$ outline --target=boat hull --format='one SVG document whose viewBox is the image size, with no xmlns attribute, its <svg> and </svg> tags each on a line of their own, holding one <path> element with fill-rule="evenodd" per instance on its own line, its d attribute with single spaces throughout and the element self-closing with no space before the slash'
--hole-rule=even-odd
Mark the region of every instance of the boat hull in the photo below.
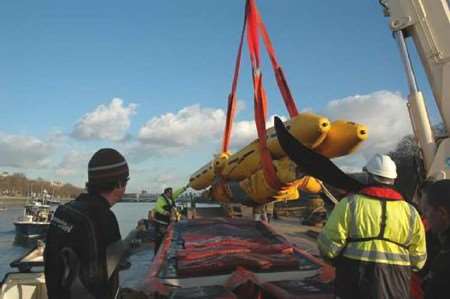
<svg viewBox="0 0 450 299">
<path fill-rule="evenodd" d="M 16 233 L 16 237 L 33 239 L 37 238 L 41 238 L 45 237 L 50 223 L 49 222 L 31 223 L 19 222 L 15 222 L 14 225 L 15 225 Z"/>
</svg>

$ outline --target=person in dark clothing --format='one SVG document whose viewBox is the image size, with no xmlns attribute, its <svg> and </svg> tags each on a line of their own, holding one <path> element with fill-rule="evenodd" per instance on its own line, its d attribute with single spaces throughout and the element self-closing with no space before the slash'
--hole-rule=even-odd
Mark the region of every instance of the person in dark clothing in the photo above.
<svg viewBox="0 0 450 299">
<path fill-rule="evenodd" d="M 80 195 L 73 201 L 59 207 L 56 211 L 51 222 L 47 235 L 46 247 L 44 254 L 46 283 L 49 299 L 63 298 L 68 299 L 79 298 L 81 295 L 76 295 L 75 286 L 83 288 L 88 295 L 82 297 L 113 299 L 118 287 L 118 271 L 108 274 L 106 254 L 108 246 L 122 239 L 117 220 L 110 208 L 121 199 L 125 191 L 127 182 L 129 178 L 129 169 L 125 159 L 117 150 L 107 148 L 97 151 L 90 160 L 88 166 L 88 173 L 87 192 Z"/>
<path fill-rule="evenodd" d="M 434 182 L 426 186 L 424 190 L 423 207 L 423 211 L 429 222 L 432 233 L 439 237 L 440 244 L 439 253 L 433 259 L 428 272 L 424 279 L 424 291 L 426 299 L 432 299 L 449 298 L 450 294 L 450 286 L 449 282 L 450 272 L 450 180 L 447 179 Z"/>
</svg>

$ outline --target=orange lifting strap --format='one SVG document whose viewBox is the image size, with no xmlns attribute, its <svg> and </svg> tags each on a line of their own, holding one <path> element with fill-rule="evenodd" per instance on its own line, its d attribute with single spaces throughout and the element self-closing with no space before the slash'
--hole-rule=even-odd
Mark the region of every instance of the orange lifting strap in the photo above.
<svg viewBox="0 0 450 299">
<path fill-rule="evenodd" d="M 288 112 L 291 118 L 297 115 L 298 111 L 281 67 L 276 59 L 275 52 L 269 37 L 268 33 L 257 8 L 255 0 L 247 0 L 246 4 L 244 21 L 236 62 L 231 92 L 228 98 L 227 116 L 222 147 L 223 154 L 228 151 L 231 133 L 236 107 L 236 93 L 240 67 L 244 35 L 247 28 L 247 42 L 250 54 L 250 58 L 252 66 L 252 72 L 254 92 L 254 109 L 255 119 L 259 141 L 259 146 L 263 170 L 267 183 L 274 189 L 278 190 L 282 185 L 277 177 L 267 145 L 266 129 L 265 125 L 267 117 L 267 99 L 263 84 L 262 75 L 260 67 L 259 36 L 261 35 L 265 44 L 275 75 L 276 81 Z"/>
</svg>

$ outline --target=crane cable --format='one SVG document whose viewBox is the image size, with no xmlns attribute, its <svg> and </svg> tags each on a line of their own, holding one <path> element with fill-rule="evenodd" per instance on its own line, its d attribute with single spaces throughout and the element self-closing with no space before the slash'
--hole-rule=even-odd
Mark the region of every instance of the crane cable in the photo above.
<svg viewBox="0 0 450 299">
<path fill-rule="evenodd" d="M 247 40 L 252 68 L 252 74 L 254 94 L 254 110 L 255 120 L 258 136 L 260 156 L 265 178 L 270 187 L 276 190 L 280 189 L 282 185 L 277 176 L 276 171 L 272 163 L 272 158 L 269 150 L 267 147 L 267 140 L 265 123 L 267 118 L 267 98 L 263 83 L 263 79 L 260 67 L 259 36 L 261 35 L 270 59 L 278 86 L 286 107 L 291 118 L 296 116 L 298 112 L 294 99 L 291 93 L 284 75 L 283 71 L 276 58 L 275 52 L 268 33 L 261 16 L 257 8 L 255 0 L 247 0 L 246 2 L 244 22 L 236 60 L 234 75 L 231 91 L 228 97 L 228 102 L 227 115 L 222 148 L 222 153 L 227 153 L 230 141 L 233 121 L 235 116 L 237 99 L 236 94 L 245 31 L 247 34 Z"/>
</svg>

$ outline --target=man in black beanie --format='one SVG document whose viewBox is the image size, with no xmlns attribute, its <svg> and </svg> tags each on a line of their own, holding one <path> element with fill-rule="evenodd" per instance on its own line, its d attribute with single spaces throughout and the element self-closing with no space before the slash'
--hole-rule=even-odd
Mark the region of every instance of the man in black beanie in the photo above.
<svg viewBox="0 0 450 299">
<path fill-rule="evenodd" d="M 129 176 L 128 164 L 125 159 L 118 151 L 108 148 L 98 150 L 91 158 L 88 165 L 88 181 L 86 185 L 87 193 L 80 194 L 75 200 L 59 207 L 54 215 L 47 234 L 46 248 L 44 253 L 46 282 L 49 299 L 60 298 L 102 298 L 108 299 L 113 298 L 118 288 L 118 270 L 108 274 L 106 254 L 108 246 L 122 239 L 116 217 L 110 208 L 121 199 L 124 194 Z M 80 296 L 80 288 L 84 290 Z"/>
<path fill-rule="evenodd" d="M 450 289 L 449 283 L 450 269 L 450 179 L 438 180 L 440 181 L 431 182 L 424 187 L 422 201 L 422 208 L 427 220 L 429 221 L 431 231 L 438 239 L 440 244 L 437 249 L 437 253 L 430 262 L 430 269 L 424 279 L 423 286 L 424 287 L 425 299 L 433 299 L 448 298 Z"/>
</svg>

